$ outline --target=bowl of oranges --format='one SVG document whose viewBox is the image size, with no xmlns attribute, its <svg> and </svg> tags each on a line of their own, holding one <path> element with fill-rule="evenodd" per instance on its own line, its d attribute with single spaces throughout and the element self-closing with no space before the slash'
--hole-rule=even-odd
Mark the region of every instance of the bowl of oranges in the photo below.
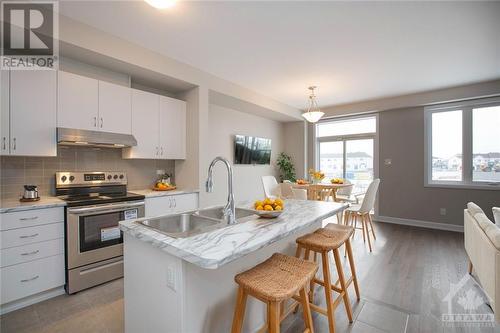
<svg viewBox="0 0 500 333">
<path fill-rule="evenodd" d="M 285 204 L 283 200 L 279 198 L 275 199 L 266 198 L 263 200 L 258 200 L 254 202 L 253 209 L 254 213 L 261 217 L 268 218 L 275 218 L 282 214 Z"/>
</svg>

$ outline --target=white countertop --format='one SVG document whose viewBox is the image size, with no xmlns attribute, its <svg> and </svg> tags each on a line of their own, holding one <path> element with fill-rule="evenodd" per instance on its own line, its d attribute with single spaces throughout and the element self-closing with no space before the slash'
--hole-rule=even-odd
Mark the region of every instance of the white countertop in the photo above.
<svg viewBox="0 0 500 333">
<path fill-rule="evenodd" d="M 57 198 L 53 196 L 42 196 L 39 201 L 29 202 L 20 202 L 19 199 L 13 199 L 1 200 L 0 205 L 0 213 L 7 213 L 17 211 L 22 211 L 34 209 L 50 208 L 55 207 L 62 207 L 66 206 L 66 202 Z"/>
<path fill-rule="evenodd" d="M 133 220 L 121 221 L 120 226 L 122 231 L 140 240 L 148 243 L 170 254 L 178 257 L 203 268 L 214 269 L 275 242 L 316 222 L 332 216 L 348 207 L 348 204 L 329 202 L 298 200 L 285 200 L 285 211 L 277 219 L 262 219 L 257 216 L 252 220 L 224 227 L 216 230 L 186 238 L 173 238 L 144 226 Z M 236 205 L 240 207 L 247 207 L 251 204 L 247 202 Z"/>
<path fill-rule="evenodd" d="M 193 193 L 197 193 L 200 191 L 197 189 L 191 190 L 187 189 L 183 190 L 177 190 L 179 189 L 168 191 L 155 191 L 151 189 L 146 189 L 144 190 L 130 190 L 128 191 L 134 193 L 138 194 L 143 195 L 147 198 L 150 197 L 155 197 L 168 196 L 186 194 Z"/>
</svg>

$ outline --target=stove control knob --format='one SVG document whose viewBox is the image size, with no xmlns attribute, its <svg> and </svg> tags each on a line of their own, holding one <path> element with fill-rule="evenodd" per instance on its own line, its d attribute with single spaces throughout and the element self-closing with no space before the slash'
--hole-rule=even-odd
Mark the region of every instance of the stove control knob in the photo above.
<svg viewBox="0 0 500 333">
<path fill-rule="evenodd" d="M 111 181 L 112 175 L 108 175 L 107 178 L 109 181 L 110 179 Z"/>
<path fill-rule="evenodd" d="M 74 176 L 70 176 L 69 179 L 70 183 L 71 182 L 76 178 Z"/>
<path fill-rule="evenodd" d="M 68 179 L 67 178 L 66 176 L 62 176 L 61 179 L 62 182 L 64 182 Z"/>
<path fill-rule="evenodd" d="M 124 175 L 122 173 L 119 177 L 120 179 L 124 179 Z"/>
<path fill-rule="evenodd" d="M 113 177 L 114 180 L 115 178 L 115 181 L 118 177 L 119 176 L 115 174 Z"/>
</svg>

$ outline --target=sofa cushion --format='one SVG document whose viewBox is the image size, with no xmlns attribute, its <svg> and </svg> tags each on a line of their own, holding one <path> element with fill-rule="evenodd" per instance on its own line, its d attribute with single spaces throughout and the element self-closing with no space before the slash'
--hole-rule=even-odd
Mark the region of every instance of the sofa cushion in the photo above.
<svg viewBox="0 0 500 333">
<path fill-rule="evenodd" d="M 500 250 L 500 226 L 494 223 L 490 220 L 488 218 L 484 213 L 479 213 L 474 216 L 475 219 L 478 223 L 480 227 L 485 233 L 490 240 L 496 248 Z"/>
<path fill-rule="evenodd" d="M 486 232 L 486 229 L 490 226 L 495 226 L 496 228 L 496 225 L 490 220 L 488 218 L 484 213 L 478 213 L 474 215 L 474 218 L 478 223 L 481 229 Z"/>
<path fill-rule="evenodd" d="M 492 210 L 494 218 L 494 220 L 498 227 L 499 225 L 500 227 L 500 207 L 493 207 Z"/>
<path fill-rule="evenodd" d="M 471 215 L 474 216 L 479 213 L 483 213 L 484 215 L 484 212 L 479 206 L 472 202 L 468 202 L 470 203 L 467 203 L 467 208 Z"/>
</svg>

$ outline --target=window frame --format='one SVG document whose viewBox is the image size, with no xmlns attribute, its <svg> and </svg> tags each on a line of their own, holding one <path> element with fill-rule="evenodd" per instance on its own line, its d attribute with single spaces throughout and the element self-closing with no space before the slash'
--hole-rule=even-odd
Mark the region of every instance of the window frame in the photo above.
<svg viewBox="0 0 500 333">
<path fill-rule="evenodd" d="M 473 109 L 483 107 L 500 106 L 500 97 L 488 98 L 476 99 L 459 102 L 441 104 L 424 107 L 424 187 L 458 188 L 471 189 L 500 190 L 500 182 L 495 182 L 473 181 Z M 438 181 L 432 180 L 432 115 L 437 112 L 462 111 L 462 181 Z"/>
<path fill-rule="evenodd" d="M 332 142 L 337 141 L 343 142 L 343 174 L 345 177 L 346 163 L 346 141 L 351 140 L 374 139 L 374 155 L 373 159 L 374 179 L 379 178 L 379 162 L 378 155 L 379 151 L 378 140 L 379 124 L 378 113 L 368 113 L 366 114 L 359 114 L 357 115 L 325 118 L 321 120 L 313 126 L 314 130 L 314 138 L 315 142 L 314 149 L 314 169 L 319 171 L 320 161 L 320 142 Z M 374 118 L 375 122 L 375 132 L 327 136 L 321 137 L 317 136 L 319 125 L 330 122 L 360 119 L 363 118 Z"/>
</svg>

